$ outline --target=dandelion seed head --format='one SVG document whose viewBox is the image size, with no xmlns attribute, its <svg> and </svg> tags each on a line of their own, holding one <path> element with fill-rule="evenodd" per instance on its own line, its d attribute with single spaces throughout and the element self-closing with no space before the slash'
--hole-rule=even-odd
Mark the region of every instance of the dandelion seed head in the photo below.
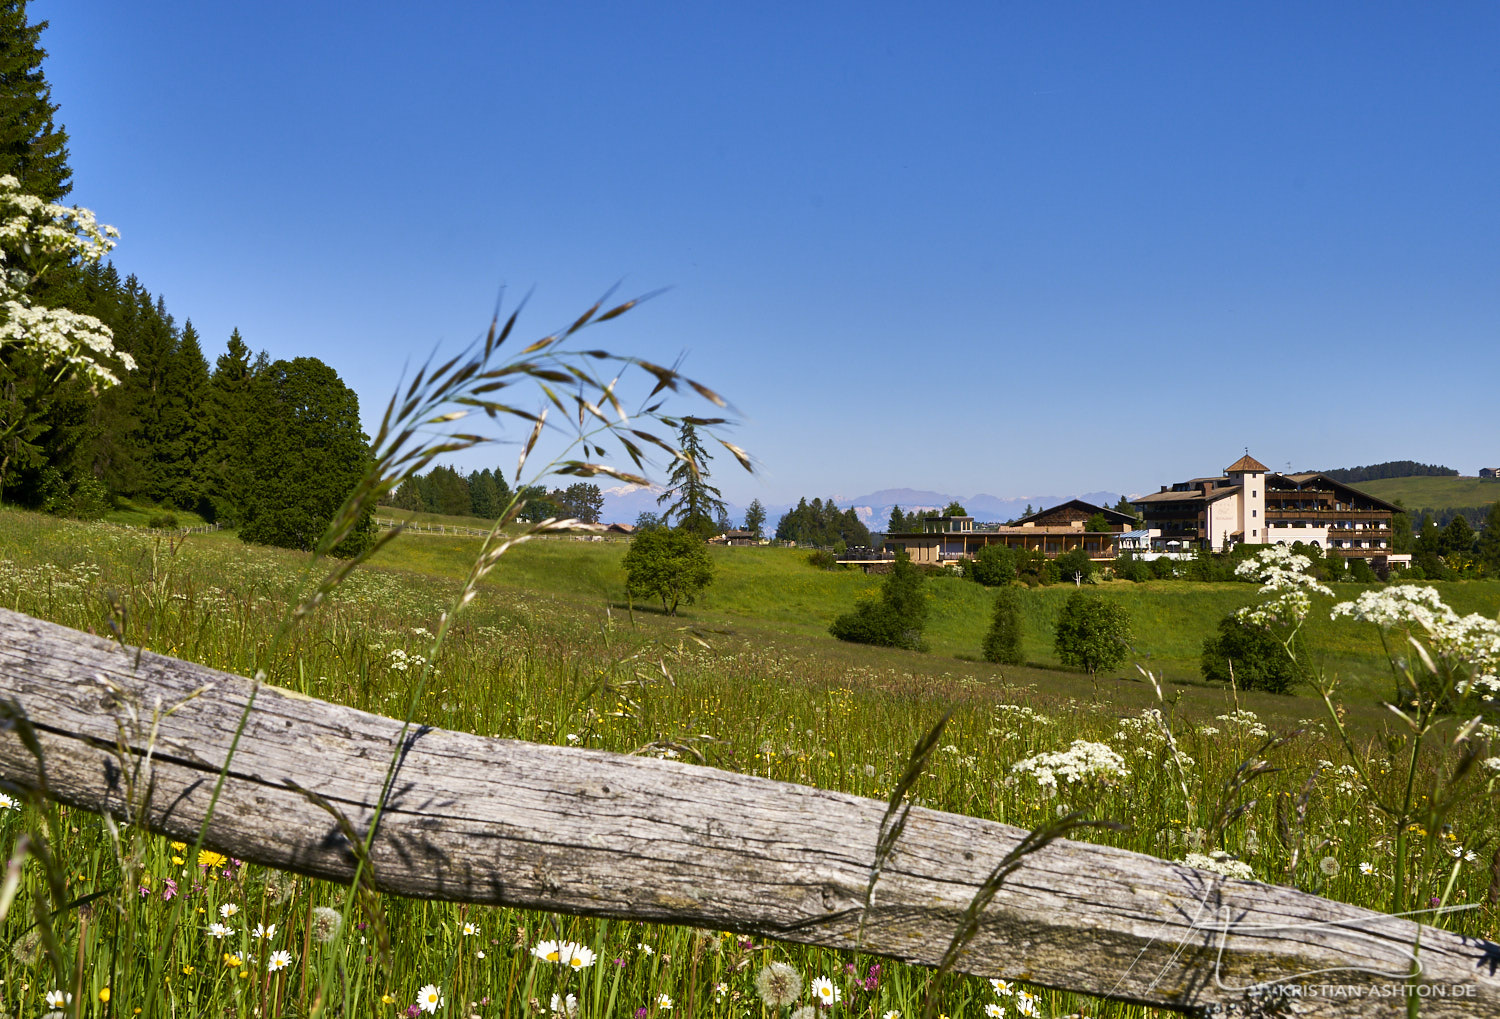
<svg viewBox="0 0 1500 1019">
<path fill-rule="evenodd" d="M 338 911 L 326 906 L 315 907 L 312 913 L 312 937 L 321 943 L 330 943 L 337 937 L 342 926 L 343 918 Z"/>
<path fill-rule="evenodd" d="M 757 993 L 766 1006 L 773 1009 L 785 1007 L 795 1002 L 801 993 L 802 979 L 792 966 L 783 962 L 773 962 L 762 969 L 754 980 Z"/>
</svg>

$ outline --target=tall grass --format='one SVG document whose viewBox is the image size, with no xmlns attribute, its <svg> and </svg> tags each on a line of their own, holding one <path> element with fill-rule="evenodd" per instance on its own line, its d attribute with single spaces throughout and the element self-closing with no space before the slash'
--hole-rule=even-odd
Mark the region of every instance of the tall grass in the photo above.
<svg viewBox="0 0 1500 1019">
<path fill-rule="evenodd" d="M 573 541 L 529 545 L 481 584 L 476 599 L 454 623 L 414 716 L 419 723 L 539 742 L 661 755 L 885 800 L 903 776 L 910 750 L 946 710 L 954 714 L 911 792 L 922 804 L 1031 828 L 1054 821 L 1071 796 L 1049 797 L 1010 771 L 1018 760 L 1086 738 L 1115 746 L 1130 767 L 1130 782 L 1098 790 L 1091 816 L 1128 820 L 1129 829 L 1089 831 L 1081 837 L 1169 858 L 1216 849 L 1240 856 L 1260 878 L 1380 910 L 1392 902 L 1393 847 L 1376 811 L 1310 699 L 1289 699 L 1257 718 L 1235 713 L 1228 692 L 1180 686 L 1165 707 L 1180 750 L 1193 760 L 1179 779 L 1141 710 L 1157 702 L 1149 683 L 1116 683 L 1099 709 L 1079 676 L 839 645 L 809 626 L 789 626 L 776 610 L 758 611 L 784 583 L 793 598 L 836 600 L 867 578 L 832 575 L 831 593 L 818 594 L 821 575 L 761 550 L 724 550 L 722 586 L 704 612 L 686 621 L 620 610 L 608 547 Z M 11 860 L 22 834 L 44 824 L 64 882 L 55 933 L 78 983 L 63 989 L 32 935 L 35 904 L 53 901 L 42 866 L 20 863 L 15 903 L 0 931 L 3 1009 L 30 1016 L 46 1012 L 45 993 L 73 990 L 90 1014 L 128 1015 L 155 989 L 165 990 L 173 1014 L 310 1015 L 323 971 L 339 972 L 320 1014 L 401 1014 L 430 983 L 448 1000 L 441 1014 L 518 1015 L 549 1011 L 553 993 L 576 996 L 581 1016 L 764 1015 L 751 981 L 768 960 L 786 960 L 806 978 L 830 976 L 851 1015 L 918 1014 L 927 971 L 863 956 L 691 930 L 376 896 L 394 950 L 387 963 L 368 928 L 321 941 L 346 889 L 209 856 L 199 860 L 159 838 L 73 810 L 26 805 L 0 812 L 0 851 Z M 176 543 L 138 531 L 0 510 L 0 602 L 17 610 L 97 633 L 116 626 L 126 641 L 223 669 L 257 660 L 270 682 L 374 712 L 403 715 L 440 619 L 465 581 L 439 536 L 394 543 L 268 654 L 269 640 L 298 599 L 305 556 L 244 546 L 225 534 L 196 535 Z M 1472 936 L 1500 935 L 1491 863 L 1499 834 L 1492 801 L 1469 799 L 1446 819 L 1449 829 L 1413 846 L 1404 898 L 1481 905 L 1436 922 Z M 1391 766 L 1386 727 L 1372 705 L 1353 700 L 1344 705 L 1353 740 L 1374 771 Z M 1001 1001 L 983 980 L 946 983 L 939 1007 L 953 1018 Z M 1044 1014 L 1143 1015 L 1152 1010 L 1040 991 Z M 577 973 L 536 959 L 529 951 L 544 938 L 587 945 L 598 961 Z M 1245 761 L 1263 759 L 1251 805 L 1226 822 L 1225 797 Z M 1186 600 L 1187 584 L 1160 592 L 1112 584 L 1111 596 Z M 962 610 L 968 590 L 937 588 L 938 612 Z M 1372 654 L 1349 665 L 1385 676 L 1384 660 Z M 164 973 L 148 962 L 174 933 Z M 287 968 L 268 972 L 272 950 L 290 953 Z M 221 941 L 205 932 L 213 920 L 235 929 Z M 255 924 L 276 925 L 274 938 L 252 938 Z M 185 903 L 173 929 L 169 906 Z"/>
</svg>

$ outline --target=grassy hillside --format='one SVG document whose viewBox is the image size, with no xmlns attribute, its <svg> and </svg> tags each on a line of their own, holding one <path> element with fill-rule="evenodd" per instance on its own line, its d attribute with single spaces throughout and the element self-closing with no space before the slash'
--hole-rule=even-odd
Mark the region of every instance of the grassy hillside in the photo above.
<svg viewBox="0 0 1500 1019">
<path fill-rule="evenodd" d="M 1487 505 L 1500 497 L 1500 480 L 1469 477 L 1408 477 L 1372 480 L 1358 483 L 1352 486 L 1373 496 L 1389 501 L 1399 500 L 1409 508 L 1428 508 L 1436 510 Z"/>
</svg>

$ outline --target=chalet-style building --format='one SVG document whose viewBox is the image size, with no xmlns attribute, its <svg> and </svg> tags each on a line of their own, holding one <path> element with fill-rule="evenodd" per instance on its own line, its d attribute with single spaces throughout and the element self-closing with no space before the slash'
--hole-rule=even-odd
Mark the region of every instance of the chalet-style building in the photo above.
<svg viewBox="0 0 1500 1019">
<path fill-rule="evenodd" d="M 1500 477 L 1500 468 L 1481 468 L 1478 472 L 1478 477 L 1483 478 L 1492 479 Z"/>
<path fill-rule="evenodd" d="M 1086 549 L 1091 559 L 1113 559 L 1117 554 L 1116 539 L 1137 527 L 1137 518 L 1075 499 L 1020 519 L 1009 525 L 975 526 L 974 518 L 967 516 L 937 516 L 925 518 L 923 531 L 886 534 L 884 546 L 889 551 L 905 550 L 913 562 L 935 564 L 971 557 L 983 546 L 997 544 L 1038 551 L 1051 558 L 1080 547 Z M 1107 530 L 1091 531 L 1086 529 L 1087 522 L 1096 517 L 1102 517 Z"/>
<path fill-rule="evenodd" d="M 1134 500 L 1133 504 L 1144 517 L 1154 550 L 1224 549 L 1231 544 L 1290 544 L 1301 541 L 1341 555 L 1368 559 L 1381 570 L 1392 562 L 1392 516 L 1399 508 L 1320 473 L 1277 474 L 1247 455 L 1226 468 L 1222 476 L 1189 479 Z"/>
<path fill-rule="evenodd" d="M 731 529 L 709 539 L 709 543 L 730 546 L 749 546 L 761 544 L 761 540 L 752 531 L 736 529 Z"/>
</svg>

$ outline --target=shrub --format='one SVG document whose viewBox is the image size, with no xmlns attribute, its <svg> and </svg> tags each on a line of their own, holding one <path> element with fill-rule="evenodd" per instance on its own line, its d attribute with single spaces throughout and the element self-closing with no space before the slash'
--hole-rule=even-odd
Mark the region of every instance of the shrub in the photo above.
<svg viewBox="0 0 1500 1019">
<path fill-rule="evenodd" d="M 837 617 L 828 631 L 838 639 L 852 642 L 917 650 L 927 650 L 922 638 L 928 611 L 921 573 L 905 552 L 901 550 L 883 582 L 879 599 L 862 602 L 854 611 Z"/>
<path fill-rule="evenodd" d="M 148 520 L 148 526 L 153 529 L 174 529 L 178 527 L 178 520 L 174 513 L 167 512 L 153 513 Z"/>
<path fill-rule="evenodd" d="M 1379 579 L 1367 560 L 1361 557 L 1349 560 L 1348 580 L 1359 583 L 1376 583 Z"/>
<path fill-rule="evenodd" d="M 1130 553 L 1126 553 L 1117 562 L 1115 566 L 1115 575 L 1121 579 L 1139 583 L 1152 579 L 1153 575 L 1150 564 Z"/>
<path fill-rule="evenodd" d="M 1164 557 L 1160 557 L 1148 563 L 1152 576 L 1156 579 L 1173 579 L 1177 574 L 1175 561 Z"/>
<path fill-rule="evenodd" d="M 987 661 L 1003 664 L 1020 665 L 1023 661 L 1020 648 L 1022 629 L 1019 593 L 1015 588 L 1007 587 L 998 591 L 995 602 L 992 623 L 983 643 L 983 656 Z"/>
<path fill-rule="evenodd" d="M 1085 549 L 1079 547 L 1064 553 L 1055 560 L 1057 570 L 1063 582 L 1072 582 L 1076 579 L 1086 582 L 1093 582 L 1095 572 L 1097 568 Z"/>
<path fill-rule="evenodd" d="M 1240 621 L 1232 612 L 1220 621 L 1217 635 L 1205 639 L 1202 648 L 1201 666 L 1204 679 L 1228 684 L 1232 665 L 1234 683 L 1240 688 L 1280 694 L 1287 693 L 1297 684 L 1307 678 L 1305 670 L 1289 655 L 1287 647 L 1265 627 Z M 1294 637 L 1293 649 L 1300 660 L 1302 655 Z"/>
<path fill-rule="evenodd" d="M 1002 545 L 985 545 L 966 565 L 966 575 L 981 585 L 995 587 L 1012 583 L 1017 578 L 1016 557 L 1012 550 Z"/>
<path fill-rule="evenodd" d="M 830 570 L 834 569 L 837 565 L 835 553 L 827 550 L 814 550 L 807 555 L 806 561 L 815 568 Z"/>
</svg>

